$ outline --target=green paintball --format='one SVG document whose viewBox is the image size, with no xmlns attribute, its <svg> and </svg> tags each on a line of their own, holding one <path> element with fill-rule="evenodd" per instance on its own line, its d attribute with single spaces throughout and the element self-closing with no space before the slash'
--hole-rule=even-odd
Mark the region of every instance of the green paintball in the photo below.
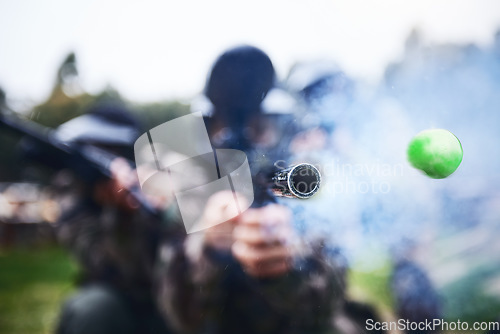
<svg viewBox="0 0 500 334">
<path fill-rule="evenodd" d="M 409 144 L 407 152 L 408 159 L 412 166 L 422 171 L 428 176 L 435 179 L 442 179 L 447 177 L 454 173 L 461 163 L 463 156 L 463 151 L 462 146 L 459 140 L 454 134 L 447 130 L 443 129 L 429 129 L 419 133 L 413 138 Z"/>
</svg>

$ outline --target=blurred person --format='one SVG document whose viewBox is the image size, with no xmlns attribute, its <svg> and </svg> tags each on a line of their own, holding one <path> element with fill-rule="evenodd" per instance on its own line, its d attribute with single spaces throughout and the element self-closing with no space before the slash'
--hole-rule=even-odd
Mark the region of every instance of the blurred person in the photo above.
<svg viewBox="0 0 500 334">
<path fill-rule="evenodd" d="M 251 334 L 278 333 L 328 333 L 333 330 L 332 317 L 342 299 L 344 288 L 344 273 L 342 264 L 335 256 L 331 256 L 329 247 L 319 242 L 308 245 L 298 237 L 293 227 L 293 218 L 288 208 L 265 196 L 258 182 L 260 172 L 273 166 L 275 161 L 287 158 L 289 141 L 294 132 L 294 115 L 266 113 L 263 109 L 263 100 L 276 82 L 273 63 L 263 51 L 251 46 L 242 46 L 225 51 L 215 62 L 206 81 L 205 95 L 210 101 L 210 113 L 204 119 L 213 147 L 238 149 L 246 152 L 254 180 L 254 193 L 256 198 L 253 206 L 239 215 L 214 227 L 188 235 L 181 233 L 161 247 L 160 303 L 166 316 L 175 328 L 184 333 L 247 333 Z M 224 220 L 226 202 L 239 194 L 221 192 L 213 195 L 206 205 L 202 219 L 208 226 Z"/>
<path fill-rule="evenodd" d="M 310 130 L 318 128 L 331 135 L 337 127 L 341 124 L 349 107 L 353 104 L 355 85 L 353 80 L 345 74 L 335 62 L 327 60 L 319 60 L 299 63 L 292 66 L 286 81 L 286 86 L 289 91 L 296 96 L 306 111 L 300 118 L 302 130 Z"/>
<path fill-rule="evenodd" d="M 399 156 L 399 151 L 394 150 L 395 145 L 391 143 L 400 133 L 408 130 L 406 125 L 408 117 L 386 101 L 374 100 L 366 101 L 355 95 L 355 84 L 333 62 L 321 61 L 298 64 L 292 68 L 287 80 L 287 86 L 302 101 L 305 112 L 301 119 L 301 132 L 292 140 L 291 145 L 295 159 L 316 159 L 317 163 L 330 171 L 325 177 L 323 196 L 317 196 L 311 203 L 308 214 L 323 223 L 313 228 L 320 234 L 342 236 L 342 240 L 337 240 L 343 253 L 352 261 L 368 255 L 366 251 L 374 243 L 370 239 L 376 239 L 391 252 L 392 273 L 388 283 L 394 298 L 397 316 L 416 322 L 441 318 L 441 302 L 435 288 L 422 267 L 415 262 L 413 255 L 417 241 L 415 226 L 408 227 L 412 221 L 422 222 L 430 212 L 427 199 L 422 201 L 418 196 L 412 195 L 411 207 L 407 207 L 394 196 L 373 187 L 377 182 L 392 187 L 392 192 L 408 193 L 409 189 L 420 193 L 422 189 L 412 188 L 396 175 L 376 175 L 377 165 L 396 166 L 394 155 Z M 374 318 L 373 310 L 357 308 L 357 303 L 349 302 L 346 306 L 351 317 Z M 362 192 L 355 184 L 372 185 L 371 191 Z M 377 258 L 372 248 L 370 256 L 371 266 L 377 266 Z M 398 125 L 398 131 L 393 130 L 394 123 Z M 391 135 L 386 132 L 388 128 L 392 130 Z M 402 142 L 402 152 L 406 148 Z"/>
<path fill-rule="evenodd" d="M 62 244 L 66 246 L 75 257 L 80 267 L 81 272 L 78 292 L 63 305 L 57 330 L 57 334 L 94 333 L 171 333 L 156 306 L 154 295 L 153 273 L 160 236 L 160 218 L 151 216 L 138 208 L 138 203 L 126 189 L 136 184 L 136 176 L 127 161 L 133 159 L 133 143 L 141 132 L 140 124 L 123 105 L 109 103 L 99 103 L 85 114 L 61 125 L 56 131 L 57 138 L 69 145 L 83 150 L 97 148 L 116 156 L 109 166 L 113 178 L 107 179 L 93 175 L 85 175 L 85 168 L 78 169 L 79 175 L 66 171 L 58 176 L 59 183 L 70 183 L 74 198 L 65 210 L 57 225 L 57 235 Z"/>
</svg>

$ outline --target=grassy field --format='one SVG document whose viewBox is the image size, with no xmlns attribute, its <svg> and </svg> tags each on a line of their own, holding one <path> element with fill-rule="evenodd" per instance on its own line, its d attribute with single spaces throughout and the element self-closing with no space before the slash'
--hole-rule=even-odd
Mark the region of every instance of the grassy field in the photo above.
<svg viewBox="0 0 500 334">
<path fill-rule="evenodd" d="M 55 247 L 29 250 L 24 249 L 16 250 L 0 251 L 0 334 L 20 334 L 53 333 L 62 301 L 73 291 L 74 287 L 73 283 L 77 270 L 76 266 L 69 257 L 65 251 Z"/>
<path fill-rule="evenodd" d="M 0 250 L 0 334 L 40 334 L 53 333 L 62 302 L 75 289 L 74 284 L 78 268 L 65 251 L 55 246 L 34 249 Z M 440 293 L 446 303 L 444 316 L 447 321 L 465 320 L 471 323 L 475 321 L 490 321 L 498 319 L 500 312 L 500 301 L 484 293 L 481 283 L 486 279 L 497 278 L 499 271 L 497 266 L 491 266 L 480 270 L 475 270 L 462 279 L 441 289 Z M 355 300 L 370 304 L 375 307 L 384 321 L 392 321 L 397 319 L 392 310 L 394 306 L 388 283 L 391 273 L 392 266 L 388 262 L 376 270 L 369 272 L 350 270 L 348 277 L 348 295 Z M 464 331 L 465 334 L 473 331 Z M 483 331 L 473 333 L 485 333 Z"/>
</svg>

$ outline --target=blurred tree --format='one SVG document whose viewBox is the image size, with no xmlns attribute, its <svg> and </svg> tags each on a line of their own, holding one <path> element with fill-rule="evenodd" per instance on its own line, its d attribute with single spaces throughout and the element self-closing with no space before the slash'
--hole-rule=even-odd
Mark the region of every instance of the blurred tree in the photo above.
<svg viewBox="0 0 500 334">
<path fill-rule="evenodd" d="M 31 120 L 48 127 L 54 128 L 69 120 L 85 113 L 90 107 L 96 103 L 108 102 L 116 104 L 125 104 L 127 108 L 132 111 L 143 124 L 145 130 L 149 129 L 177 117 L 187 114 L 189 110 L 189 105 L 176 101 L 166 101 L 143 104 L 133 103 L 125 99 L 112 86 L 107 86 L 103 91 L 96 95 L 88 94 L 81 88 L 78 73 L 76 55 L 72 52 L 67 55 L 57 71 L 55 84 L 50 95 L 46 101 L 34 107 L 28 116 Z M 11 181 L 23 179 L 27 176 L 20 173 L 24 168 L 18 168 L 11 162 L 19 160 L 16 154 L 18 138 L 7 133 L 0 133 L 1 146 L 0 155 L 0 181 Z M 0 105 L 8 110 L 5 94 L 0 88 Z M 42 166 L 38 166 L 35 170 L 41 170 Z"/>
<path fill-rule="evenodd" d="M 164 101 L 155 103 L 143 104 L 136 105 L 131 109 L 137 114 L 138 118 L 142 121 L 145 129 L 150 129 L 156 126 L 175 118 L 188 114 L 190 111 L 190 105 L 182 103 L 178 101 Z"/>
<path fill-rule="evenodd" d="M 94 96 L 84 92 L 80 86 L 79 82 L 76 55 L 70 52 L 66 57 L 59 68 L 57 72 L 55 85 L 49 98 L 43 103 L 35 107 L 31 114 L 31 119 L 43 125 L 51 127 L 55 127 L 67 121 L 84 113 L 90 106 L 96 102 L 128 103 L 125 100 L 113 87 L 109 86 L 102 92 Z M 189 112 L 189 105 L 176 101 L 165 101 L 145 104 L 135 104 L 131 103 L 131 108 L 143 123 L 144 127 L 148 129 Z"/>
<path fill-rule="evenodd" d="M 66 57 L 57 71 L 56 82 L 51 94 L 47 100 L 34 108 L 30 116 L 31 119 L 45 126 L 54 127 L 84 113 L 84 111 L 95 98 L 88 93 L 84 93 L 80 86 L 79 82 L 76 57 L 72 51 Z"/>
</svg>

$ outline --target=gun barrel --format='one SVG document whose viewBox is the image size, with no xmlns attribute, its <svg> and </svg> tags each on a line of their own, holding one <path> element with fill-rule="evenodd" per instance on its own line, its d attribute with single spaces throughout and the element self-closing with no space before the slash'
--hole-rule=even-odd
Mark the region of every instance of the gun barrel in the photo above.
<svg viewBox="0 0 500 334">
<path fill-rule="evenodd" d="M 321 175 L 318 169 L 310 163 L 301 163 L 281 170 L 275 173 L 271 180 L 272 180 L 270 187 L 272 193 L 276 196 L 280 196 L 294 198 L 306 199 L 311 197 L 319 190 L 321 181 Z"/>
</svg>

